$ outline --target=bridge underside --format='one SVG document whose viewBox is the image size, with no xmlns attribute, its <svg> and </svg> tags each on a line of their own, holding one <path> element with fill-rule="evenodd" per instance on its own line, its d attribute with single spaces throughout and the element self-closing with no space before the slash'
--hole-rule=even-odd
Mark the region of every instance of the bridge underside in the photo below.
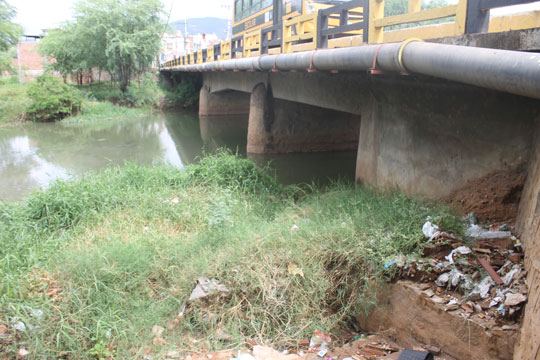
<svg viewBox="0 0 540 360">
<path fill-rule="evenodd" d="M 204 84 L 201 94 L 201 115 L 225 115 L 242 111 L 249 116 L 247 153 L 270 153 L 357 150 L 356 181 L 384 188 L 399 188 L 411 195 L 418 195 L 430 198 L 441 198 L 471 181 L 498 170 L 511 171 L 526 166 L 529 160 L 540 102 L 536 100 L 438 79 L 415 76 L 381 75 L 372 76 L 364 73 L 255 73 L 212 72 L 203 74 Z"/>
</svg>

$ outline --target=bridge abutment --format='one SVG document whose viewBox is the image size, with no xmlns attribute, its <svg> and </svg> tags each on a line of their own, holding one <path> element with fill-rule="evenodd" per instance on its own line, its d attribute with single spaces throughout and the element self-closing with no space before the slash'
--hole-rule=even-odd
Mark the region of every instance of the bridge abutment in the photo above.
<svg viewBox="0 0 540 360">
<path fill-rule="evenodd" d="M 411 195 L 418 195 L 430 198 L 441 198 L 462 187 L 469 181 L 480 178 L 498 170 L 513 171 L 527 163 L 531 146 L 533 125 L 538 108 L 538 101 L 508 94 L 450 82 L 431 79 L 382 77 L 372 79 L 372 95 L 363 112 L 358 151 L 356 174 L 357 181 L 383 188 L 399 188 Z"/>
<path fill-rule="evenodd" d="M 306 104 L 274 98 L 271 86 L 263 83 L 255 85 L 251 95 L 248 130 L 247 153 L 274 153 L 313 152 L 355 150 L 357 148 L 360 123 L 360 116 L 353 114 Z"/>
</svg>

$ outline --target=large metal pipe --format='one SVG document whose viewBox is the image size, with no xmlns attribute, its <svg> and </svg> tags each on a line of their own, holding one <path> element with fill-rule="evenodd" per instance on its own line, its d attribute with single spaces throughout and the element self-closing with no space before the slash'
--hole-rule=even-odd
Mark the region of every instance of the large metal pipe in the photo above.
<svg viewBox="0 0 540 360">
<path fill-rule="evenodd" d="M 407 72 L 421 74 L 540 99 L 540 54 L 523 52 L 431 43 L 416 41 L 333 49 L 325 49 L 303 52 L 273 55 L 265 55 L 249 58 L 225 60 L 202 64 L 182 66 L 161 69 L 167 71 L 194 71 L 198 72 L 211 71 L 302 71 L 311 69 L 321 71 L 365 71 L 373 68 L 374 60 L 376 69 L 389 72 Z"/>
</svg>

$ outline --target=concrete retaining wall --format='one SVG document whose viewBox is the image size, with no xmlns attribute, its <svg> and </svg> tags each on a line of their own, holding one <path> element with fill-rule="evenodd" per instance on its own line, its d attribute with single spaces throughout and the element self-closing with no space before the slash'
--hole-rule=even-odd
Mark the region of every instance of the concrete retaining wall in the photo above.
<svg viewBox="0 0 540 360">
<path fill-rule="evenodd" d="M 518 215 L 517 227 L 521 235 L 521 240 L 525 248 L 525 266 L 528 273 L 527 282 L 529 289 L 528 302 L 525 308 L 525 313 L 521 333 L 520 340 L 516 348 L 514 359 L 529 359 L 540 360 L 540 324 L 540 122 L 537 126 L 535 142 L 534 148 L 528 170 L 528 175 L 523 194 Z"/>
</svg>

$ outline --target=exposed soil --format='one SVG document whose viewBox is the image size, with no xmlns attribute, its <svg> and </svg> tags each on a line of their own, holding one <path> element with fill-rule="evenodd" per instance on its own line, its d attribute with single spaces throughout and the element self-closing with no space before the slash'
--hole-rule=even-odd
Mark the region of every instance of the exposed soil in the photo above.
<svg viewBox="0 0 540 360">
<path fill-rule="evenodd" d="M 448 203 L 459 211 L 464 215 L 468 213 L 473 212 L 481 222 L 504 223 L 513 224 L 516 217 L 519 204 L 526 177 L 526 172 L 517 168 L 516 170 L 508 170 L 496 171 L 489 174 L 478 179 L 470 181 L 463 187 L 451 193 L 446 199 Z"/>
</svg>

